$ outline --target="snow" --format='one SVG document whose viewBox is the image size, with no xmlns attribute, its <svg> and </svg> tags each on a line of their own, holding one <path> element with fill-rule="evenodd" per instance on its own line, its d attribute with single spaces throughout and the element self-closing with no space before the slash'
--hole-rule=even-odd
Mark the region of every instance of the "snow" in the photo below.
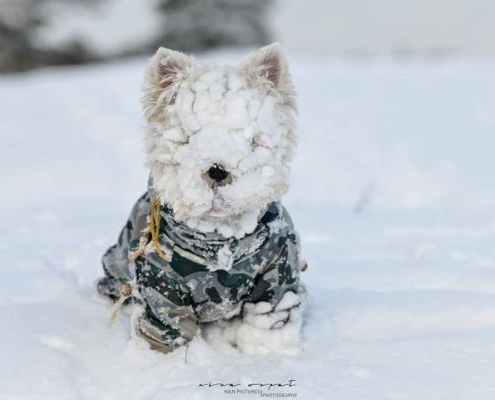
<svg viewBox="0 0 495 400">
<path fill-rule="evenodd" d="M 226 244 L 218 251 L 217 256 L 217 263 L 214 267 L 210 266 L 209 269 L 212 270 L 220 269 L 227 270 L 227 271 L 231 269 L 233 264 L 233 255 L 228 245 Z"/>
<path fill-rule="evenodd" d="M 252 382 L 281 383 L 294 379 L 296 387 L 272 388 L 270 392 L 295 392 L 302 399 L 490 399 L 494 398 L 493 370 L 495 366 L 495 189 L 493 185 L 495 109 L 495 63 L 490 60 L 398 64 L 387 60 L 351 65 L 331 59 L 290 58 L 300 103 L 299 148 L 292 167 L 291 188 L 285 202 L 301 234 L 303 254 L 309 266 L 303 276 L 308 292 L 307 308 L 302 321 L 304 351 L 297 355 L 252 355 L 237 353 L 218 332 L 207 332 L 188 347 L 165 356 L 149 350 L 137 340 L 130 340 L 130 308 L 123 307 L 113 328 L 109 327 L 110 302 L 97 296 L 93 284 L 101 274 L 99 260 L 104 250 L 115 241 L 135 199 L 146 189 L 148 172 L 144 166 L 143 123 L 139 108 L 140 86 L 147 60 L 141 59 L 106 66 L 43 70 L 28 74 L 0 77 L 0 178 L 2 182 L 0 317 L 0 390 L 4 399 L 96 399 L 229 398 L 220 387 L 198 387 L 209 382 L 239 383 L 244 390 Z M 216 54 L 209 57 L 220 62 L 237 60 L 239 55 Z"/>
<path fill-rule="evenodd" d="M 390 54 L 399 57 L 441 57 L 459 55 L 484 55 L 493 56 L 494 50 L 492 39 L 495 27 L 492 22 L 495 14 L 495 2 L 483 0 L 452 0 L 447 13 L 444 0 L 420 0 L 412 1 L 376 0 L 372 2 L 365 0 L 355 0 L 351 3 L 344 1 L 300 0 L 277 0 L 277 6 L 271 14 L 271 23 L 277 39 L 287 48 L 293 51 L 316 54 L 324 53 L 339 56 L 359 58 Z"/>
</svg>

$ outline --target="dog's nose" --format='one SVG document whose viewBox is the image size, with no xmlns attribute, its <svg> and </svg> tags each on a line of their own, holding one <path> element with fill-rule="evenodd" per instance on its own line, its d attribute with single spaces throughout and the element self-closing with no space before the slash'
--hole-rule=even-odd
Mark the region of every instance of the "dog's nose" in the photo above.
<svg viewBox="0 0 495 400">
<path fill-rule="evenodd" d="M 214 181 L 219 184 L 226 182 L 227 178 L 229 178 L 229 174 L 221 165 L 215 164 L 207 171 L 208 176 Z"/>
</svg>

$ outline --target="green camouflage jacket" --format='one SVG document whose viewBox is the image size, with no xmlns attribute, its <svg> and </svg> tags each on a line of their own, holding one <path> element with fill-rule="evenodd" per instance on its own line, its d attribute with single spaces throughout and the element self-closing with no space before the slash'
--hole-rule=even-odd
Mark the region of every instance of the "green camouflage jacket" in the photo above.
<svg viewBox="0 0 495 400">
<path fill-rule="evenodd" d="M 299 239 L 289 215 L 279 202 L 269 203 L 254 232 L 240 239 L 223 237 L 219 234 L 198 232 L 175 220 L 171 209 L 167 205 L 161 206 L 158 242 L 161 250 L 160 255 L 149 235 L 150 210 L 154 194 L 150 184 L 149 190 L 136 203 L 126 224 L 122 230 L 116 244 L 108 249 L 102 260 L 105 275 L 97 284 L 99 292 L 115 300 L 121 297 L 123 285 L 129 282 L 132 288 L 131 300 L 141 302 L 146 312 L 134 323 L 136 331 L 158 349 L 163 345 L 170 349 L 185 343 L 193 338 L 198 328 L 198 324 L 243 316 L 243 304 L 266 302 L 274 308 L 289 290 L 302 298 L 305 293 L 299 279 L 300 268 Z M 279 327 L 287 321 L 275 322 L 273 327 Z M 283 316 L 288 320 L 288 312 Z M 135 259 L 128 261 L 133 254 Z"/>
</svg>

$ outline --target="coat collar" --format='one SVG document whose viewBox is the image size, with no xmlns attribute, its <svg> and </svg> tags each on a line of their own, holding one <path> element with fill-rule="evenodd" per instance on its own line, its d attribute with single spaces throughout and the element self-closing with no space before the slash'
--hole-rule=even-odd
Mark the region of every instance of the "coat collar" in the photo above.
<svg viewBox="0 0 495 400">
<path fill-rule="evenodd" d="M 217 265 L 221 269 L 229 269 L 232 263 L 240 259 L 251 256 L 261 248 L 271 233 L 271 223 L 281 217 L 281 206 L 279 202 L 273 202 L 268 204 L 260 215 L 258 223 L 254 231 L 240 238 L 231 237 L 227 238 L 216 232 L 202 232 L 192 228 L 186 224 L 175 219 L 172 208 L 166 203 L 161 205 L 160 212 L 160 241 L 173 252 L 178 252 L 197 262 L 207 265 Z M 151 203 L 158 196 L 153 188 L 151 174 L 148 184 L 148 192 Z"/>
</svg>

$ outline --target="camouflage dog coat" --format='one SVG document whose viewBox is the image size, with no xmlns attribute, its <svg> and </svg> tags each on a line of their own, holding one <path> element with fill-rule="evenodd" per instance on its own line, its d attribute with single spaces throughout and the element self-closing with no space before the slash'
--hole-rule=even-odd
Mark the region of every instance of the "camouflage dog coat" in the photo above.
<svg viewBox="0 0 495 400">
<path fill-rule="evenodd" d="M 189 341 L 195 336 L 199 324 L 238 317 L 242 319 L 245 304 L 267 302 L 273 311 L 287 292 L 294 292 L 300 301 L 290 304 L 290 308 L 298 307 L 305 291 L 299 279 L 300 267 L 299 240 L 289 215 L 279 202 L 269 203 L 254 232 L 240 239 L 223 237 L 215 233 L 204 233 L 194 230 L 175 220 L 170 206 L 158 204 L 157 216 L 149 215 L 155 195 L 150 184 L 148 191 L 137 201 L 127 222 L 121 232 L 117 243 L 108 249 L 102 260 L 105 276 L 99 280 L 97 287 L 99 292 L 115 300 L 124 297 L 143 304 L 144 312 L 134 323 L 136 332 L 150 343 L 152 348 L 163 351 L 169 351 Z M 277 313 L 270 328 L 280 328 L 288 319 L 289 313 Z M 150 225 L 159 232 L 156 241 L 151 238 Z"/>
</svg>

